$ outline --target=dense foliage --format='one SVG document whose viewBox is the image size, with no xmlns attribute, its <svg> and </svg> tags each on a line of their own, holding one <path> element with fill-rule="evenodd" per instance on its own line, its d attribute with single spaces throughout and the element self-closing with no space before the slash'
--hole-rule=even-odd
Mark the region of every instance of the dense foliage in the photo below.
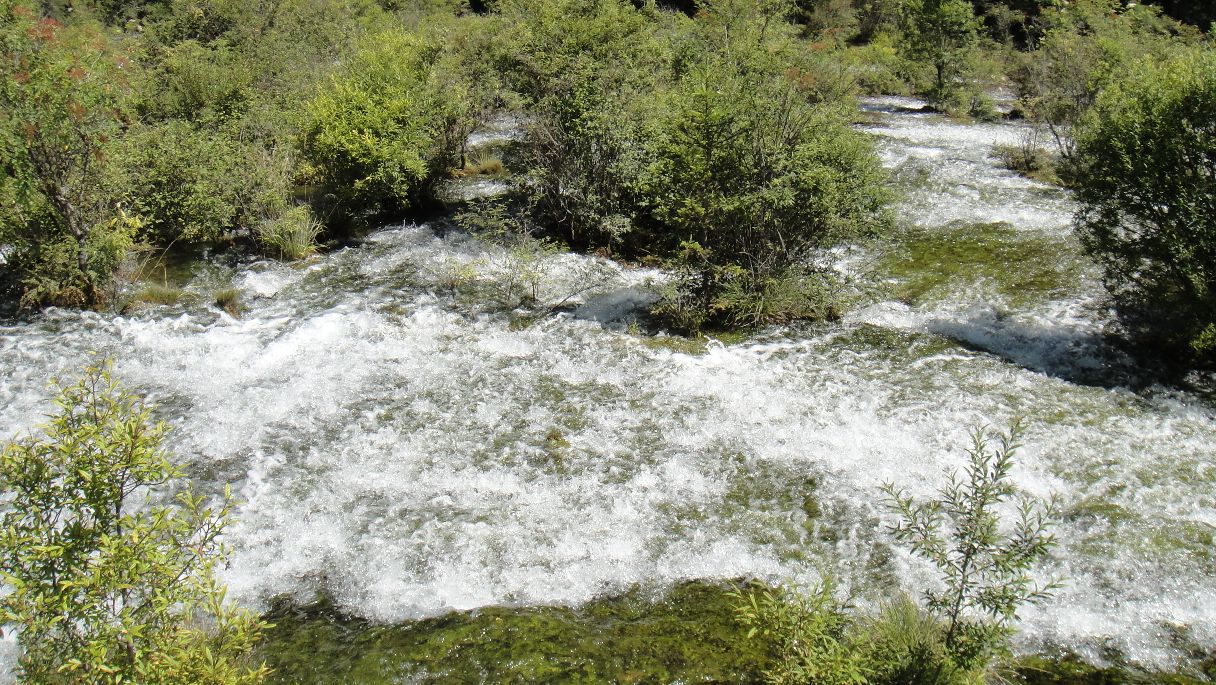
<svg viewBox="0 0 1216 685">
<path fill-rule="evenodd" d="M 7 0 L 0 4 L 0 156 L 0 199 L 0 241 L 10 247 L 7 261 L 27 274 L 25 299 L 75 305 L 96 304 L 105 297 L 102 288 L 131 243 L 137 222 L 129 217 L 105 182 L 112 171 L 109 161 L 112 145 L 130 116 L 130 88 L 123 70 L 124 58 L 109 48 L 94 27 L 67 28 L 22 4 Z"/>
<path fill-rule="evenodd" d="M 286 260 L 306 257 L 323 240 L 361 222 L 435 208 L 444 179 L 483 168 L 467 151 L 467 135 L 497 113 L 525 122 L 526 135 L 508 165 L 532 229 L 575 248 L 661 264 L 673 272 L 673 290 L 656 311 L 672 325 L 688 330 L 834 316 L 838 283 L 825 258 L 833 246 L 873 233 L 884 224 L 882 176 L 867 137 L 851 128 L 856 91 L 916 93 L 950 114 L 994 115 L 984 92 L 1011 75 L 1021 98 L 1020 109 L 1053 135 L 1068 171 L 1073 149 L 1072 128 L 1128 67 L 1201 39 L 1200 31 L 1168 18 L 1156 7 L 1102 0 L 715 0 L 657 3 L 621 0 L 465 3 L 456 0 L 211 2 L 110 0 L 74 5 L 5 0 L 0 233 L 9 291 L 25 306 L 121 304 L 129 290 L 113 279 L 133 247 L 199 243 L 257 250 Z M 1052 179 L 1055 165 L 1035 141 L 1008 163 Z M 1201 24 L 1202 14 L 1173 2 L 1164 9 Z"/>
<path fill-rule="evenodd" d="M 463 138 L 444 134 L 449 123 L 457 124 L 468 116 L 460 100 L 445 96 L 451 84 L 443 79 L 439 64 L 444 57 L 444 38 L 394 30 L 369 36 L 351 57 L 350 61 L 307 106 L 303 137 L 303 153 L 310 167 L 308 173 L 342 205 L 352 210 L 407 207 L 429 180 L 454 163 Z"/>
<path fill-rule="evenodd" d="M 166 426 L 152 423 L 147 409 L 112 380 L 105 366 L 89 367 L 81 379 L 58 387 L 57 411 L 41 435 L 8 443 L 0 456 L 0 486 L 7 495 L 7 511 L 0 522 L 0 575 L 9 590 L 0 601 L 0 620 L 19 629 L 21 679 L 25 682 L 100 685 L 131 683 L 224 685 L 261 682 L 267 672 L 247 659 L 263 625 L 254 615 L 228 604 L 214 572 L 225 556 L 219 540 L 233 503 L 226 497 L 217 510 L 208 506 L 204 498 L 185 489 L 168 503 L 154 500 L 149 488 L 171 491 L 182 474 L 163 447 Z"/>
<path fill-rule="evenodd" d="M 829 278 L 817 260 L 826 248 L 874 229 L 882 223 L 883 194 L 878 162 L 866 138 L 847 127 L 851 115 L 850 88 L 811 62 L 795 41 L 795 29 L 784 21 L 785 4 L 735 0 L 704 3 L 695 19 L 638 9 L 618 0 L 592 3 L 504 4 L 503 15 L 512 25 L 501 60 L 533 116 L 527 137 L 529 171 L 522 185 L 536 220 L 575 246 L 608 250 L 629 258 L 659 258 L 675 271 L 677 286 L 660 310 L 678 327 L 695 330 L 707 325 L 743 325 L 830 314 Z"/>
<path fill-rule="evenodd" d="M 1216 54 L 1210 50 L 1192 50 L 1168 59 L 1146 61 L 1136 67 L 1130 76 L 1103 91 L 1091 112 L 1083 119 L 1077 133 L 1077 188 L 1082 207 L 1078 224 L 1086 250 L 1100 263 L 1123 320 L 1136 339 L 1209 364 L 1216 360 Z"/>
<path fill-rule="evenodd" d="M 1201 3 L 1162 0 L 1161 7 L 1111 0 L 508 0 L 468 3 L 457 0 L 95 0 L 88 2 L 0 0 L 0 278 L 7 298 L 24 306 L 118 306 L 132 289 L 115 278 L 141 249 L 191 243 L 302 260 L 350 226 L 433 210 L 447 178 L 491 167 L 469 158 L 468 135 L 497 114 L 522 122 L 522 138 L 496 166 L 514 180 L 511 199 L 458 214 L 458 224 L 504 244 L 502 287 L 483 296 L 508 309 L 538 306 L 545 258 L 564 246 L 664 268 L 671 288 L 654 312 L 662 324 L 687 331 L 833 317 L 840 311 L 833 249 L 882 232 L 887 191 L 872 141 L 855 127 L 857 92 L 915 94 L 949 115 L 998 117 L 983 93 L 1011 83 L 1034 132 L 1055 141 L 1054 158 L 1033 138 L 1007 163 L 1076 185 L 1083 243 L 1103 271 L 1122 320 L 1134 338 L 1200 363 L 1216 362 L 1216 161 L 1216 64 L 1206 27 L 1216 16 Z M 170 502 L 143 498 L 147 487 L 161 493 L 180 476 L 161 448 L 163 430 L 101 370 L 93 368 L 82 382 L 61 388 L 60 411 L 43 436 L 11 444 L 0 461 L 0 480 L 17 504 L 5 516 L 3 573 L 13 591 L 0 600 L 6 622 L 22 624 L 23 668 L 30 679 L 51 682 L 256 682 L 261 672 L 238 658 L 258 635 L 256 620 L 227 606 L 212 576 L 229 503 L 213 511 L 191 493 Z M 1006 480 L 1015 438 L 978 435 L 967 474 L 927 504 L 890 491 L 904 522 L 895 535 L 942 569 L 945 592 L 927 593 L 927 612 L 902 601 L 869 622 L 852 617 L 829 584 L 803 599 L 773 592 L 751 598 L 741 617 L 779 646 L 774 682 L 960 682 L 977 678 L 1017 606 L 1038 596 L 1026 573 L 1051 544 L 1039 513 L 1028 507 L 1013 540 L 1002 536 L 994 508 L 1013 494 Z M 239 290 L 214 292 L 215 306 L 239 315 Z M 150 297 L 170 302 L 180 293 L 167 287 Z"/>
</svg>

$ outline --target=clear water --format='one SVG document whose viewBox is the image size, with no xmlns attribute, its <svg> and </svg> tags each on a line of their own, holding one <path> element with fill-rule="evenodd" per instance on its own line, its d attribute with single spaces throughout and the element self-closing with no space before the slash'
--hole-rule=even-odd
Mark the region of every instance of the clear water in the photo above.
<svg viewBox="0 0 1216 685">
<path fill-rule="evenodd" d="M 1015 125 L 962 125 L 931 115 L 891 112 L 901 101 L 875 100 L 872 130 L 903 197 L 899 244 L 887 251 L 916 255 L 918 245 L 979 245 L 958 252 L 975 264 L 932 264 L 927 275 L 884 252 L 869 250 L 848 267 L 874 284 L 870 298 L 837 324 L 774 330 L 742 344 L 711 344 L 699 355 L 632 335 L 624 328 L 562 313 L 533 319 L 477 304 L 515 289 L 503 279 L 513 257 L 454 232 L 411 225 L 384 228 L 365 243 L 296 267 L 263 262 L 201 271 L 181 305 L 128 316 L 53 311 L 37 322 L 0 326 L 0 434 L 29 430 L 48 407 L 47 378 L 78 368 L 91 352 L 115 356 L 117 376 L 152 399 L 174 428 L 173 445 L 202 489 L 216 492 L 229 481 L 243 501 L 228 539 L 236 551 L 226 575 L 234 598 L 257 609 L 284 592 L 306 601 L 324 589 L 344 610 L 390 622 L 492 604 L 577 604 L 637 582 L 662 585 L 684 578 L 754 576 L 812 584 L 825 564 L 869 588 L 921 588 L 932 570 L 885 542 L 879 487 L 889 480 L 926 495 L 960 462 L 967 429 L 981 421 L 1000 427 L 1022 415 L 1028 431 L 1014 477 L 1031 494 L 1059 493 L 1065 514 L 1050 572 L 1069 580 L 1052 601 L 1022 611 L 1020 649 L 1070 648 L 1096 660 L 1118 653 L 1148 665 L 1175 667 L 1189 650 L 1216 648 L 1216 590 L 1211 537 L 1216 521 L 1213 411 L 1197 398 L 1168 388 L 1134 392 L 1111 382 L 1123 361 L 1100 341 L 1107 322 L 1098 285 L 1069 232 L 1071 205 L 1066 194 L 997 169 L 990 145 L 1022 135 Z M 540 299 L 618 303 L 661 277 L 588 258 L 556 254 L 538 265 Z M 231 283 L 242 289 L 247 311 L 236 319 L 207 306 L 210 293 Z M 1047 274 L 1028 285 L 1015 280 L 1024 267 Z"/>
</svg>

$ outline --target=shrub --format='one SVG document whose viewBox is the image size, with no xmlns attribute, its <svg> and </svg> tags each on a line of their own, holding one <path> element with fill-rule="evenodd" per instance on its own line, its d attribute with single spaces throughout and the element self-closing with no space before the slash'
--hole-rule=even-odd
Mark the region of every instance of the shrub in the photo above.
<svg viewBox="0 0 1216 685">
<path fill-rule="evenodd" d="M 653 128 L 649 144 L 654 159 L 639 180 L 640 194 L 648 199 L 650 215 L 664 228 L 654 239 L 687 268 L 697 271 L 687 282 L 707 321 L 756 320 L 746 311 L 767 311 L 759 302 L 775 283 L 790 283 L 791 269 L 810 269 L 826 247 L 876 229 L 884 220 L 883 174 L 869 139 L 848 127 L 844 114 L 833 105 L 810 104 L 784 75 L 741 73 L 722 63 L 716 69 L 695 71 L 684 79 Z M 773 313 L 767 320 L 780 320 L 797 309 Z"/>
<path fill-rule="evenodd" d="M 404 208 L 417 201 L 430 182 L 459 159 L 461 141 L 444 134 L 452 121 L 462 119 L 467 102 L 449 96 L 455 84 L 440 79 L 435 68 L 443 56 L 443 36 L 424 36 L 395 30 L 369 37 L 325 89 L 306 105 L 303 148 L 313 176 L 348 211 L 375 209 L 391 211 Z"/>
<path fill-rule="evenodd" d="M 1058 183 L 1060 179 L 1056 175 L 1056 162 L 1052 155 L 1042 144 L 1040 128 L 1036 126 L 1026 131 L 1017 145 L 995 145 L 992 152 L 1004 168 L 1017 172 L 1028 177 L 1050 183 Z"/>
<path fill-rule="evenodd" d="M 510 28 L 500 59 L 518 74 L 512 82 L 535 111 L 525 142 L 529 170 L 519 184 L 529 198 L 532 218 L 575 246 L 669 260 L 680 287 L 659 309 L 681 328 L 695 330 L 705 325 L 748 325 L 825 311 L 818 286 L 829 282 L 813 266 L 826 247 L 879 226 L 883 219 L 882 172 L 866 136 L 850 129 L 852 81 L 847 72 L 799 45 L 785 17 L 786 4 L 751 0 L 706 2 L 694 20 L 635 8 L 622 0 L 601 0 L 591 3 L 554 0 L 542 3 L 506 2 L 503 11 Z"/>
<path fill-rule="evenodd" d="M 13 253 L 8 260 L 20 277 L 22 289 L 18 304 L 23 308 L 46 306 L 81 307 L 105 305 L 116 270 L 127 254 L 143 224 L 139 217 L 126 214 L 120 209 L 116 216 L 99 226 L 90 228 L 82 242 L 58 232 L 59 226 L 55 220 L 42 215 L 21 218 L 27 222 L 13 234 Z"/>
<path fill-rule="evenodd" d="M 315 241 L 321 230 L 320 224 L 312 215 L 308 207 L 301 206 L 290 209 L 278 217 L 263 222 L 256 230 L 257 237 L 266 250 L 284 260 L 298 260 L 315 253 L 317 249 Z"/>
<path fill-rule="evenodd" d="M 519 185 L 528 194 L 534 219 L 559 233 L 562 239 L 580 248 L 617 245 L 630 227 L 636 204 L 629 185 L 639 172 L 637 157 L 643 152 L 644 127 L 663 82 L 660 75 L 671 59 L 656 36 L 658 25 L 654 17 L 623 0 L 550 0 L 543 2 L 507 0 L 499 6 L 505 25 L 492 57 L 531 112 L 524 142 L 526 172 Z"/>
<path fill-rule="evenodd" d="M 227 524 L 232 505 L 229 494 L 215 510 L 187 488 L 168 503 L 153 499 L 151 488 L 164 492 L 177 488 L 182 474 L 163 447 L 166 426 L 150 422 L 150 411 L 111 379 L 107 365 L 89 367 L 76 383 L 57 385 L 56 413 L 39 436 L 7 443 L 0 458 L 0 484 L 9 499 L 0 534 L 0 573 L 10 591 L 0 599 L 0 616 L 6 624 L 19 626 L 20 677 L 25 682 L 109 685 L 120 682 L 238 684 L 261 682 L 267 670 L 245 663 L 245 656 L 257 640 L 263 624 L 254 616 L 224 602 L 224 588 L 214 576 L 226 553 L 218 538 Z"/>
<path fill-rule="evenodd" d="M 194 40 L 186 40 L 167 48 L 158 63 L 147 72 L 147 93 L 141 103 L 143 111 L 148 115 L 159 118 L 175 118 L 200 122 L 216 122 L 238 115 L 243 111 L 252 95 L 254 83 L 254 72 L 245 61 L 246 57 L 224 43 L 206 47 Z"/>
<path fill-rule="evenodd" d="M 839 45 L 843 45 L 854 39 L 859 31 L 856 3 L 852 0 L 796 0 L 795 5 L 795 15 L 799 22 L 803 24 L 803 32 L 819 40 Z"/>
<path fill-rule="evenodd" d="M 1165 60 L 1148 60 L 1105 91 L 1076 129 L 1075 180 L 1079 202 L 1078 229 L 1087 252 L 1099 263 L 1121 319 L 1133 339 L 1187 361 L 1209 365 L 1216 361 L 1212 335 L 1216 328 L 1216 186 L 1216 51 L 1199 47 Z"/>
<path fill-rule="evenodd" d="M 890 529 L 896 540 L 908 544 L 913 552 L 936 565 L 945 588 L 923 592 L 929 611 L 944 624 L 943 644 L 955 665 L 964 670 L 981 669 L 1007 648 L 1009 625 L 1021 605 L 1048 597 L 1056 584 L 1036 585 L 1030 571 L 1046 557 L 1055 540 L 1048 527 L 1055 514 L 1054 500 L 1044 506 L 1025 496 L 1018 499 L 1018 520 L 1003 526 L 999 508 L 1017 494 L 1009 476 L 1015 454 L 1020 445 L 1020 427 L 1015 423 L 1007 435 L 981 428 L 974 430 L 963 477 L 953 473 L 936 498 L 921 503 L 892 484 L 884 486 L 892 511 L 899 515 L 899 522 Z"/>
<path fill-rule="evenodd" d="M 243 177 L 237 172 L 246 162 L 237 144 L 222 133 L 211 130 L 199 130 L 184 122 L 171 121 L 158 124 L 133 126 L 124 139 L 116 163 L 122 165 L 122 173 L 113 192 L 126 197 L 127 203 L 146 220 L 142 238 L 163 245 L 179 240 L 197 242 L 214 241 L 241 222 Z"/>
<path fill-rule="evenodd" d="M 873 40 L 863 45 L 849 48 L 839 54 L 839 59 L 848 66 L 849 70 L 862 92 L 869 94 L 907 94 L 908 86 L 901 74 L 907 69 L 898 47 L 898 38 L 888 33 L 882 33 L 874 36 Z"/>
<path fill-rule="evenodd" d="M 1183 28 L 1161 17 L 1155 8 L 1138 4 L 1118 13 L 1109 0 L 1081 0 L 1045 14 L 1041 19 L 1043 29 L 1035 50 L 1027 55 L 1013 74 L 1021 103 L 1033 119 L 1047 126 L 1066 162 L 1073 152 L 1072 129 L 1093 104 L 1099 93 L 1119 75 L 1151 56 L 1163 56 L 1176 46 L 1178 35 L 1187 33 Z"/>
<path fill-rule="evenodd" d="M 33 4 L 9 0 L 0 3 L 0 157 L 6 206 L 1 214 L 0 241 L 13 251 L 9 263 L 25 286 L 24 304 L 56 302 L 78 305 L 100 304 L 104 287 L 130 241 L 130 229 L 138 222 L 121 211 L 106 182 L 113 140 L 120 135 L 129 117 L 130 91 L 123 70 L 124 60 L 96 26 L 64 27 L 54 20 L 41 18 Z"/>
<path fill-rule="evenodd" d="M 862 685 L 867 682 L 863 649 L 852 628 L 853 624 L 847 613 L 845 604 L 835 596 L 835 582 L 829 577 L 809 593 L 803 594 L 788 590 L 757 590 L 737 594 L 737 618 L 748 631 L 748 638 L 761 636 L 774 646 L 773 667 L 764 673 L 765 682 L 771 685 L 798 685 L 809 683 L 820 685 Z"/>
<path fill-rule="evenodd" d="M 505 174 L 505 167 L 502 159 L 496 156 L 488 157 L 477 157 L 471 160 L 462 168 L 457 170 L 452 170 L 451 175 L 455 178 L 463 178 L 481 175 L 488 175 L 495 176 Z"/>
<path fill-rule="evenodd" d="M 514 217 L 501 202 L 491 200 L 471 204 L 468 209 L 457 215 L 456 220 L 461 227 L 493 241 L 502 248 L 502 252 L 486 260 L 485 266 L 490 278 L 488 294 L 500 306 L 506 309 L 540 305 L 542 288 L 549 283 L 549 271 L 552 266 L 551 258 L 563 247 L 551 239 L 535 236 L 535 227 L 525 218 Z M 466 269 L 453 273 L 441 274 L 441 280 L 447 280 L 450 289 L 454 289 L 465 276 L 473 276 Z"/>
<path fill-rule="evenodd" d="M 979 685 L 985 681 L 983 668 L 965 669 L 956 664 L 944 641 L 945 628 L 939 619 L 925 612 L 909 597 L 902 595 L 883 604 L 877 617 L 861 621 L 860 631 L 865 635 L 865 666 L 873 683 L 888 683 L 892 685 Z"/>
</svg>

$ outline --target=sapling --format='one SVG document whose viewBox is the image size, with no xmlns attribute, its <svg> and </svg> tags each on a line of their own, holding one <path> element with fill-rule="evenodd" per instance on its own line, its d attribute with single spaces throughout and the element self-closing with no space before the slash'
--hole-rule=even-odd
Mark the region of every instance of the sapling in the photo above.
<svg viewBox="0 0 1216 685">
<path fill-rule="evenodd" d="M 981 426 L 972 432 L 967 464 L 961 475 L 954 472 L 935 498 L 922 502 L 891 484 L 883 486 L 891 508 L 900 518 L 890 529 L 896 540 L 908 544 L 913 552 L 936 565 L 945 588 L 924 591 L 924 597 L 929 611 L 945 623 L 945 645 L 961 666 L 981 665 L 994 651 L 1002 647 L 1009 634 L 1009 625 L 1020 606 L 1047 598 L 1059 585 L 1054 581 L 1039 585 L 1032 577 L 1032 570 L 1047 557 L 1056 540 L 1050 529 L 1057 510 L 1054 498 L 1045 502 L 1018 493 L 1010 477 L 1015 452 L 1020 448 L 1021 426 L 1015 422 L 1007 434 Z M 1005 522 L 1000 511 L 1013 502 L 1017 512 L 1015 520 Z"/>
<path fill-rule="evenodd" d="M 227 601 L 225 586 L 215 577 L 228 555 L 220 536 L 230 520 L 233 501 L 227 488 L 215 505 L 183 485 L 183 473 L 164 446 L 166 425 L 152 422 L 150 409 L 111 379 L 108 364 L 89 366 L 79 381 L 57 385 L 56 412 L 38 435 L 6 443 L 0 451 L 0 482 L 5 511 L 0 517 L 0 578 L 6 590 L 0 601 L 0 629 L 17 632 L 19 683 L 98 685 L 138 683 L 165 685 L 258 685 L 269 672 L 250 655 L 265 625 L 256 615 Z M 172 500 L 154 497 L 174 490 L 179 492 Z"/>
</svg>

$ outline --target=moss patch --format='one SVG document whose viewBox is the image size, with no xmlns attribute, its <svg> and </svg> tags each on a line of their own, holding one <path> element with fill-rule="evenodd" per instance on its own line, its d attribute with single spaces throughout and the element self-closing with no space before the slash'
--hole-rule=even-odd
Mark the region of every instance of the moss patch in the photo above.
<svg viewBox="0 0 1216 685">
<path fill-rule="evenodd" d="M 326 601 L 303 607 L 280 606 L 267 617 L 276 625 L 269 632 L 262 654 L 275 672 L 268 682 L 301 684 L 414 682 L 421 683 L 672 683 L 758 683 L 766 661 L 767 644 L 758 639 L 749 640 L 734 618 L 734 600 L 727 594 L 735 585 L 688 581 L 658 598 L 638 587 L 621 596 L 593 601 L 579 608 L 555 607 L 507 608 L 495 607 L 384 627 L 344 615 Z"/>
<path fill-rule="evenodd" d="M 754 332 L 746 330 L 736 330 L 732 331 L 717 331 L 690 336 L 664 334 L 652 335 L 639 335 L 638 338 L 647 348 L 663 350 L 695 356 L 703 355 L 708 349 L 711 343 L 718 343 L 724 346 L 728 346 L 746 342 L 754 336 Z"/>
<path fill-rule="evenodd" d="M 1035 234 L 1020 232 L 1005 224 L 956 225 L 933 229 L 909 229 L 898 236 L 894 245 L 879 262 L 877 272 L 891 279 L 892 296 L 910 304 L 944 299 L 957 292 L 974 293 L 978 288 L 998 297 L 1011 306 L 1022 306 L 1029 303 L 1066 296 L 1081 276 L 1075 246 Z"/>
<path fill-rule="evenodd" d="M 325 600 L 301 608 L 283 604 L 266 616 L 273 624 L 260 654 L 274 670 L 267 683 L 362 685 L 396 682 L 457 684 L 490 683 L 760 683 L 774 647 L 761 636 L 749 639 L 735 618 L 735 599 L 729 595 L 739 584 L 690 580 L 660 595 L 639 587 L 619 596 L 597 600 L 577 608 L 558 607 L 490 608 L 393 625 L 378 625 L 342 614 Z M 1200 670 L 1193 674 L 1148 672 L 1133 668 L 1092 666 L 1072 656 L 1024 656 L 1000 670 L 1005 682 L 1029 685 L 1200 685 L 1213 675 L 1212 662 L 1197 654 Z"/>
<path fill-rule="evenodd" d="M 1151 672 L 1120 668 L 1101 668 L 1087 664 L 1071 656 L 1052 658 L 1037 656 L 1020 658 L 1013 666 L 1017 677 L 1012 681 L 1033 685 L 1197 685 L 1208 682 L 1203 679 L 1182 674 Z"/>
</svg>

